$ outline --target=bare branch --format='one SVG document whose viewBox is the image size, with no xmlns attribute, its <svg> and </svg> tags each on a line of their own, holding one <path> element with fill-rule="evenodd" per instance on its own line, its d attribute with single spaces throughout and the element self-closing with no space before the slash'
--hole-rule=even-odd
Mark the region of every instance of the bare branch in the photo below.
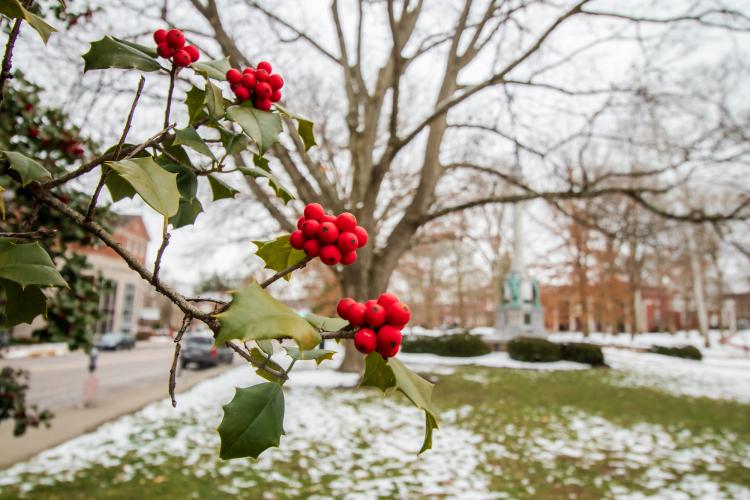
<svg viewBox="0 0 750 500">
<path fill-rule="evenodd" d="M 12 79 L 13 77 L 11 73 L 12 63 L 12 55 L 15 42 L 19 34 L 22 22 L 22 18 L 18 18 L 13 25 L 7 41 L 0 71 L 0 107 L 1 107 L 4 94 L 4 88 L 6 81 Z"/>
</svg>

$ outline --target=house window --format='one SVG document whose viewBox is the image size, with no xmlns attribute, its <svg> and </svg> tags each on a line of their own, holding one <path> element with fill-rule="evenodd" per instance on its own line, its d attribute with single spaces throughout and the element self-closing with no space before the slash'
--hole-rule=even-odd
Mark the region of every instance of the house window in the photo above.
<svg viewBox="0 0 750 500">
<path fill-rule="evenodd" d="M 117 286 L 116 282 L 109 280 L 103 280 L 100 295 L 100 300 L 99 309 L 102 316 L 97 322 L 96 327 L 96 333 L 104 333 L 112 331 L 114 321 L 115 313 Z"/>
<path fill-rule="evenodd" d="M 135 298 L 135 285 L 129 282 L 125 287 L 125 294 L 123 302 L 122 317 L 122 325 L 121 330 L 125 333 L 131 333 L 132 331 L 133 314 Z"/>
<path fill-rule="evenodd" d="M 529 313 L 525 313 L 524 316 L 524 324 L 526 325 L 530 325 L 531 323 L 531 316 Z"/>
</svg>

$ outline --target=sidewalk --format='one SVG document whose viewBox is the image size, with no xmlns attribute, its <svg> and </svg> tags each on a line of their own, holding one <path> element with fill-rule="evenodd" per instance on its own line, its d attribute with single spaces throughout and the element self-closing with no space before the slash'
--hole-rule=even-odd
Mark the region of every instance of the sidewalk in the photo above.
<svg viewBox="0 0 750 500">
<path fill-rule="evenodd" d="M 139 387 L 134 387 L 115 392 L 105 399 L 101 399 L 95 407 L 87 408 L 76 407 L 54 410 L 55 415 L 50 428 L 29 429 L 26 434 L 19 438 L 12 437 L 13 422 L 5 420 L 0 426 L 0 469 L 3 469 L 13 464 L 27 459 L 38 453 L 78 436 L 92 431 L 102 424 L 138 410 L 150 403 L 168 397 L 168 380 L 166 372 L 163 380 L 155 381 Z M 239 366 L 239 364 L 231 364 L 198 371 L 184 370 L 176 385 L 177 402 L 179 406 L 179 394 L 200 382 L 215 376 L 229 369 Z"/>
</svg>

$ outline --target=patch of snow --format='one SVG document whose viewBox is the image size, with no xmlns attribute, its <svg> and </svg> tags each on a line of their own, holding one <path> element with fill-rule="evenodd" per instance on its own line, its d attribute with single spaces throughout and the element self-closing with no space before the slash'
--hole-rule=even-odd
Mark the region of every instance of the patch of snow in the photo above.
<svg viewBox="0 0 750 500">
<path fill-rule="evenodd" d="M 413 365 L 422 369 L 426 366 L 458 366 L 467 365 L 502 368 L 510 368 L 541 371 L 574 370 L 588 369 L 591 365 L 565 361 L 561 361 L 545 363 L 538 363 L 524 362 L 511 359 L 507 352 L 493 352 L 485 355 L 472 357 L 448 357 L 431 354 L 413 353 L 399 353 L 397 358 L 409 365 Z"/>
</svg>

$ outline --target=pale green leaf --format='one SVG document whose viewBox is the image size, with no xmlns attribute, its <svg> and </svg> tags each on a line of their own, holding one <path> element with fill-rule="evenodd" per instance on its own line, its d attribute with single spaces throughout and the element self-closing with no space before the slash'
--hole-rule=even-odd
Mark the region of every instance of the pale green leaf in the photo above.
<svg viewBox="0 0 750 500">
<path fill-rule="evenodd" d="M 306 257 L 303 251 L 292 248 L 289 242 L 289 235 L 287 234 L 279 237 L 274 240 L 266 241 L 252 241 L 258 248 L 256 255 L 265 261 L 265 268 L 278 272 L 288 268 L 300 262 Z M 288 280 L 292 277 L 290 273 L 283 277 Z"/>
<path fill-rule="evenodd" d="M 212 192 L 214 201 L 222 199 L 230 198 L 234 198 L 240 192 L 233 188 L 221 180 L 217 177 L 212 175 L 207 175 L 208 179 Z"/>
<path fill-rule="evenodd" d="M 284 397 L 281 384 L 266 382 L 242 389 L 238 388 L 232 401 L 223 407 L 224 415 L 218 429 L 221 440 L 220 457 L 225 460 L 235 458 L 249 457 L 256 458 L 266 449 L 279 445 L 281 435 L 285 434 L 283 427 L 284 409 Z"/>
<path fill-rule="evenodd" d="M 309 149 L 317 144 L 316 141 L 313 130 L 313 122 L 309 120 L 300 118 L 296 118 L 298 123 L 298 132 L 303 141 L 305 147 L 305 151 L 308 151 Z"/>
<path fill-rule="evenodd" d="M 270 371 L 268 370 L 274 370 L 277 372 L 284 372 L 284 369 L 274 361 L 270 359 L 269 355 L 262 352 L 257 348 L 251 348 L 249 354 L 257 375 L 269 381 L 283 383 L 283 380 L 280 380 L 278 376 Z M 256 343 L 261 342 L 272 342 L 269 340 L 264 340 L 260 341 L 256 341 Z"/>
<path fill-rule="evenodd" d="M 310 349 L 318 345 L 320 341 L 320 336 L 317 331 L 294 311 L 274 298 L 257 283 L 253 283 L 247 287 L 233 294 L 231 303 L 227 310 L 215 316 L 220 320 L 221 328 L 215 342 L 216 345 L 222 345 L 229 340 L 236 339 L 243 341 L 287 337 L 293 338 L 302 349 Z"/>
<path fill-rule="evenodd" d="M 412 371 L 396 358 L 394 357 L 388 360 L 387 364 L 391 369 L 395 379 L 396 388 L 401 392 L 416 406 L 425 411 L 426 417 L 426 425 L 424 442 L 419 454 L 432 447 L 432 430 L 438 428 L 438 424 L 437 413 L 432 405 L 432 393 L 434 385 Z"/>
<path fill-rule="evenodd" d="M 39 34 L 45 45 L 52 33 L 58 30 L 50 25 L 43 19 L 26 9 L 19 0 L 2 0 L 0 3 L 0 13 L 10 18 L 17 19 L 23 19 Z"/>
<path fill-rule="evenodd" d="M 285 346 L 284 348 L 292 359 L 297 360 L 314 360 L 318 366 L 325 360 L 331 360 L 336 352 L 337 351 L 322 349 L 300 350 L 299 348 L 291 346 Z"/>
<path fill-rule="evenodd" d="M 316 328 L 322 331 L 337 331 L 349 325 L 349 322 L 340 318 L 332 318 L 310 313 L 308 313 L 303 318 Z"/>
<path fill-rule="evenodd" d="M 156 54 L 151 48 L 112 37 L 106 36 L 100 40 L 91 43 L 90 50 L 83 55 L 84 63 L 84 72 L 97 69 L 119 68 L 124 69 L 137 69 L 146 72 L 157 71 L 162 68 L 156 59 Z"/>
<path fill-rule="evenodd" d="M 18 152 L 6 151 L 0 151 L 0 153 L 10 162 L 10 168 L 18 173 L 21 178 L 21 182 L 24 187 L 32 182 L 51 178 L 50 173 L 40 164 L 34 160 Z"/>
<path fill-rule="evenodd" d="M 257 345 L 265 354 L 269 356 L 273 355 L 274 351 L 274 347 L 273 342 L 272 340 L 256 340 Z"/>
<path fill-rule="evenodd" d="M 68 286 L 65 281 L 55 268 L 54 263 L 44 249 L 40 246 L 38 242 L 17 244 L 9 239 L 0 239 L 0 278 L 15 282 L 23 288 L 31 285 L 42 286 Z"/>
<path fill-rule="evenodd" d="M 269 172 L 261 168 L 249 167 L 240 167 L 237 169 L 245 175 L 255 178 L 267 178 L 269 185 L 274 191 L 276 196 L 282 200 L 285 204 L 296 198 L 289 190 L 284 187 L 278 179 Z"/>
<path fill-rule="evenodd" d="M 171 217 L 176 214 L 179 208 L 180 195 L 176 180 L 177 174 L 168 172 L 150 158 L 138 158 L 116 162 L 107 162 L 106 165 L 113 169 L 123 178 L 128 181 L 145 202 L 165 217 Z"/>
<path fill-rule="evenodd" d="M 205 103 L 207 107 L 209 116 L 212 119 L 216 120 L 224 116 L 224 101 L 221 89 L 212 83 L 207 78 L 206 82 L 205 99 Z"/>
<path fill-rule="evenodd" d="M 211 159 L 215 160 L 213 153 L 195 129 L 191 127 L 185 127 L 184 129 L 175 129 L 175 137 L 172 145 L 185 145 L 197 152 L 211 158 Z"/>
<path fill-rule="evenodd" d="M 191 64 L 191 68 L 195 71 L 213 79 L 222 81 L 226 80 L 225 74 L 231 67 L 228 58 L 218 60 L 201 62 L 198 62 Z"/>
<path fill-rule="evenodd" d="M 265 153 L 274 143 L 278 141 L 278 137 L 282 130 L 282 124 L 280 115 L 260 110 L 248 105 L 235 105 L 229 107 L 226 112 L 227 118 L 232 121 L 238 124 L 243 130 L 257 145 L 261 155 Z"/>
</svg>

